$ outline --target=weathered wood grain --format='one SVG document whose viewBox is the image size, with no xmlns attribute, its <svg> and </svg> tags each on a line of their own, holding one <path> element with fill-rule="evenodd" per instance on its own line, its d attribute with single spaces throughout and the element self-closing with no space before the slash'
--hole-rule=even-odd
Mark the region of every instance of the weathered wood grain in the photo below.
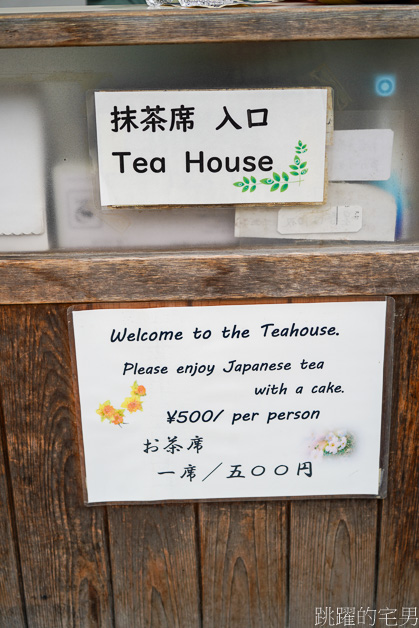
<svg viewBox="0 0 419 628">
<path fill-rule="evenodd" d="M 419 437 L 419 295 L 397 298 L 396 318 L 394 384 L 393 406 L 391 430 L 388 494 L 382 505 L 382 511 L 377 596 L 377 608 L 396 608 L 400 619 L 403 607 L 418 607 L 419 582 L 418 557 L 419 470 L 417 460 L 417 447 Z"/>
<path fill-rule="evenodd" d="M 315 626 L 315 608 L 322 608 L 327 613 L 326 607 L 333 610 L 333 623 L 326 621 L 325 625 L 336 625 L 336 608 L 341 607 L 374 607 L 374 587 L 376 547 L 377 500 L 325 500 L 308 502 L 295 502 L 291 504 L 290 547 L 290 609 L 289 614 L 291 627 Z"/>
<path fill-rule="evenodd" d="M 15 548 L 15 540 L 13 536 L 13 523 L 12 519 L 13 507 L 9 504 L 12 497 L 9 493 L 7 485 L 5 463 L 2 444 L 5 444 L 2 421 L 1 410 L 0 413 L 0 526 L 0 626 L 6 626 L 9 628 L 24 628 L 26 625 L 24 607 L 24 600 L 20 591 L 19 582 L 18 561 Z"/>
<path fill-rule="evenodd" d="M 287 539 L 287 505 L 283 503 L 269 502 L 250 503 L 243 502 L 226 504 L 203 504 L 199 506 L 200 516 L 203 628 L 281 628 L 286 626 L 287 598 L 287 559 L 286 555 Z"/>
<path fill-rule="evenodd" d="M 197 548 L 195 533 L 195 514 L 193 505 L 171 505 L 114 506 L 108 508 L 114 596 L 115 600 L 115 628 L 200 628 L 199 578 Z"/>
<path fill-rule="evenodd" d="M 310 4 L 280 3 L 279 5 L 259 7 L 236 7 L 219 10 L 200 8 L 202 9 L 185 10 L 178 7 L 162 8 L 157 11 L 144 6 L 122 10 L 110 10 L 103 6 L 101 10 L 12 14 L 0 14 L 0 47 L 79 46 L 211 42 L 297 40 L 388 38 L 417 37 L 419 30 L 419 10 L 417 6 L 390 5 L 314 6 Z"/>
<path fill-rule="evenodd" d="M 193 505 L 148 505 L 120 507 L 108 506 L 109 532 L 115 609 L 115 628 L 149 627 L 168 628 L 198 628 L 200 624 L 199 580 L 195 512 Z M 151 302 L 142 303 L 141 307 L 147 308 L 188 305 L 183 301 L 162 304 Z M 129 307 L 134 304 L 114 303 L 114 308 Z M 86 307 L 98 307 L 97 303 Z"/>
<path fill-rule="evenodd" d="M 382 502 L 377 598 L 374 594 L 377 536 L 377 510 L 381 504 L 375 500 L 330 500 L 299 502 L 248 502 L 108 507 L 109 526 L 102 508 L 82 507 L 79 464 L 74 425 L 74 400 L 72 392 L 65 306 L 4 306 L 0 308 L 0 376 L 3 413 L 24 591 L 30 628 L 85 626 L 198 628 L 202 623 L 205 628 L 220 627 L 279 628 L 287 626 L 287 594 L 289 590 L 289 628 L 314 625 L 315 607 L 398 608 L 417 606 L 414 572 L 416 523 L 418 502 L 415 441 L 419 406 L 419 296 L 396 297 L 397 305 L 393 418 L 388 497 Z M 3 507 L 0 516 L 0 559 L 0 605 L 8 626 L 25 626 L 17 590 L 17 570 L 5 481 L 0 472 L 0 497 Z M 221 277 L 217 281 L 208 304 L 220 299 Z M 115 614 L 113 610 L 109 561 L 112 565 Z M 106 552 L 106 539 L 109 530 L 111 560 Z M 104 277 L 97 288 L 110 290 Z M 4 576 L 3 566 L 12 577 Z M 326 283 L 323 295 L 331 288 Z M 199 513 L 199 531 L 195 514 Z"/>
<path fill-rule="evenodd" d="M 348 607 L 372 607 L 374 602 L 377 522 L 377 500 L 358 500 L 339 499 L 318 501 L 296 502 L 290 503 L 290 537 L 289 618 L 291 627 L 315 625 L 316 608 L 323 609 L 326 619 L 324 625 L 337 625 L 337 608 Z M 294 298 L 291 302 L 299 302 L 301 298 Z"/>
<path fill-rule="evenodd" d="M 316 606 L 330 607 L 353 606 L 357 603 L 372 606 L 374 597 L 375 552 L 376 548 L 376 501 L 336 501 L 289 503 L 292 514 L 289 540 L 287 530 L 286 504 L 280 502 L 264 504 L 205 505 L 200 507 L 201 515 L 204 626 L 255 626 L 284 626 L 289 611 L 289 627 L 314 626 Z M 258 551 L 254 530 L 262 531 L 263 542 Z M 276 519 L 266 515 L 265 508 L 276 508 Z M 289 583 L 289 610 L 287 606 L 288 562 L 290 560 Z M 262 511 L 264 516 L 263 525 L 259 526 L 255 522 Z M 199 301 L 192 305 L 207 305 L 211 302 Z M 292 298 L 287 301 L 300 302 L 302 298 Z M 260 572 L 257 568 L 259 564 L 266 567 Z M 288 541 L 292 550 L 286 550 Z M 326 299 L 316 297 L 315 302 Z"/>
<path fill-rule="evenodd" d="M 22 571 L 29 628 L 64 628 L 76 626 L 108 628 L 112 627 L 112 603 L 103 508 L 88 509 L 83 506 L 75 425 L 69 349 L 65 307 L 38 306 L 26 307 L 0 307 L 0 375 L 5 423 Z"/>
<path fill-rule="evenodd" d="M 310 247 L 302 249 L 250 249 L 233 251 L 100 255 L 84 255 L 80 254 L 45 256 L 7 256 L 0 259 L 0 303 L 79 302 L 104 302 L 187 299 L 227 299 L 277 297 L 291 297 L 410 294 L 419 292 L 419 250 L 417 246 L 395 246 L 361 247 L 347 250 Z"/>
</svg>

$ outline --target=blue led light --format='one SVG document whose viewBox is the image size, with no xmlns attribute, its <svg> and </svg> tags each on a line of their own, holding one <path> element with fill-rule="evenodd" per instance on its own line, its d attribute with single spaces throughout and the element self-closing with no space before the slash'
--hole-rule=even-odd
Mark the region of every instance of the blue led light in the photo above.
<svg viewBox="0 0 419 628">
<path fill-rule="evenodd" d="M 375 78 L 375 91 L 377 95 L 383 97 L 387 97 L 393 95 L 396 89 L 396 79 L 394 75 L 380 75 Z"/>
</svg>

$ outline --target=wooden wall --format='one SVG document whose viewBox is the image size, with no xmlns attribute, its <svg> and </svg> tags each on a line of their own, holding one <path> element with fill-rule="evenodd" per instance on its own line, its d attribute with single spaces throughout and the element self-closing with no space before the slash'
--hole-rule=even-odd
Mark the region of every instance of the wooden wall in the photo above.
<svg viewBox="0 0 419 628">
<path fill-rule="evenodd" d="M 306 246 L 293 252 L 286 248 L 227 251 L 135 254 L 71 254 L 3 256 L 0 264 L 0 392 L 0 628 L 310 628 L 315 625 L 315 608 L 356 607 L 401 610 L 418 606 L 415 558 L 418 504 L 417 456 L 419 392 L 419 250 L 416 244 L 327 247 Z M 68 334 L 66 301 L 88 303 L 99 301 L 198 299 L 308 297 L 395 295 L 396 307 L 391 443 L 388 495 L 384 500 L 354 499 L 83 507 Z M 145 8 L 70 12 L 22 13 L 0 12 L 0 48 L 123 45 L 215 42 L 418 38 L 419 28 L 418 5 L 346 5 L 334 7 L 281 3 L 255 14 L 254 7 L 176 11 L 169 7 L 154 11 Z"/>
<path fill-rule="evenodd" d="M 395 608 L 401 617 L 402 608 L 417 606 L 418 583 L 414 580 L 418 474 L 415 445 L 418 435 L 419 385 L 419 296 L 396 296 L 395 353 L 388 497 L 383 500 L 353 499 L 94 507 L 83 506 L 67 322 L 67 304 L 4 305 L 0 307 L 0 435 L 0 626 L 38 628 L 90 627 L 107 628 L 286 628 L 308 628 L 315 625 L 315 607 Z"/>
</svg>

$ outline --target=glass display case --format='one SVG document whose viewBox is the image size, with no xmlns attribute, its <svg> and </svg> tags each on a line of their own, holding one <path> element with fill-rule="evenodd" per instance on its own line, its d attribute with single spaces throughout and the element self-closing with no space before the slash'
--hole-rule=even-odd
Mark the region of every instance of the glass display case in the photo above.
<svg viewBox="0 0 419 628">
<path fill-rule="evenodd" d="M 397 34 L 397 38 L 377 38 L 377 32 L 364 39 L 346 40 L 339 14 L 328 24 L 321 20 L 325 7 L 311 7 L 320 27 L 318 33 L 269 35 L 261 41 L 253 41 L 263 30 L 256 24 L 253 34 L 240 35 L 241 12 L 208 13 L 208 29 L 216 18 L 224 26 L 229 19 L 239 27 L 236 37 L 223 33 L 223 28 L 207 37 L 192 32 L 197 17 L 175 9 L 154 11 L 150 17 L 146 9 L 103 10 L 50 14 L 51 25 L 40 36 L 34 32 L 36 48 L 30 38 L 40 13 L 10 14 L 3 8 L 2 23 L 23 25 L 15 41 L 3 30 L 0 71 L 0 121 L 2 138 L 1 165 L 0 252 L 44 251 L 147 250 L 261 246 L 303 248 L 308 244 L 343 246 L 346 251 L 351 243 L 418 243 L 419 225 L 416 140 L 419 128 L 419 114 L 416 106 L 419 89 L 414 73 L 419 59 L 419 41 Z M 333 88 L 334 138 L 328 149 L 328 202 L 325 208 L 356 206 L 362 209 L 362 224 L 346 231 L 322 232 L 325 224 L 309 221 L 303 230 L 293 229 L 292 209 L 281 214 L 281 206 L 240 210 L 230 205 L 102 211 L 95 190 L 97 179 L 90 154 L 86 96 L 93 90 L 167 90 L 311 87 L 327 86 Z M 307 6 L 283 6 L 247 9 L 249 21 L 263 12 L 273 13 L 285 31 L 281 11 L 306 16 Z M 169 32 L 173 19 L 184 23 L 186 35 L 174 46 Z M 106 21 L 111 46 L 96 39 L 102 21 Z M 145 36 L 135 32 L 139 20 L 151 27 Z M 126 45 L 122 27 L 131 29 L 132 45 Z M 288 216 L 286 229 L 278 228 L 278 217 Z M 152 28 L 158 20 L 163 33 L 156 37 Z M 393 10 L 404 16 L 415 9 L 406 7 Z M 82 34 L 68 35 L 80 24 Z M 310 209 L 296 213 L 303 221 Z M 364 9 L 346 8 L 356 14 Z M 330 31 L 332 21 L 335 29 L 332 39 Z"/>
<path fill-rule="evenodd" d="M 417 264 L 419 225 L 416 140 L 419 126 L 415 69 L 419 56 L 417 7 L 413 6 L 314 6 L 282 3 L 276 6 L 187 11 L 180 8 L 106 7 L 2 9 L 0 15 L 0 124 L 3 141 L 1 151 L 0 251 L 13 257 L 17 263 L 48 254 L 49 263 L 59 264 L 59 255 L 68 255 L 73 264 L 99 264 L 98 254 L 107 253 L 118 267 L 128 253 L 151 264 L 162 254 L 178 256 L 183 264 L 189 254 L 198 253 L 194 263 L 224 261 L 232 274 L 231 288 L 240 272 L 237 254 L 243 255 L 253 279 L 266 255 L 281 264 L 281 285 L 297 295 L 302 286 L 293 284 L 295 263 L 310 269 L 310 281 L 318 281 L 316 290 L 324 289 L 323 279 L 334 269 L 340 278 L 339 289 L 357 292 L 360 287 L 375 294 L 378 285 L 392 291 L 417 286 L 411 263 Z M 327 87 L 332 88 L 334 129 L 328 148 L 327 201 L 321 207 L 208 205 L 103 210 L 100 206 L 87 104 L 89 93 L 100 90 L 207 90 Z M 366 262 L 383 273 L 375 284 Z M 347 224 L 347 211 L 355 212 L 356 224 Z M 271 281 L 267 294 L 277 293 Z M 392 269 L 398 265 L 398 282 Z"/>
</svg>

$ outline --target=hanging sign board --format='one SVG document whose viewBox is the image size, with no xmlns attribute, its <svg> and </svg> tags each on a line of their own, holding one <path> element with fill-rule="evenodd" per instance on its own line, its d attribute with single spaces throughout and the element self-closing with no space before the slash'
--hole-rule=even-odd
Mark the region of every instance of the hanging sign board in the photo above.
<svg viewBox="0 0 419 628">
<path fill-rule="evenodd" d="M 211 499 L 380 495 L 383 463 L 382 430 L 383 378 L 388 303 L 384 301 L 291 304 L 80 310 L 71 311 L 80 406 L 86 495 L 87 503 Z"/>
<path fill-rule="evenodd" d="M 322 203 L 325 199 L 326 130 L 332 128 L 330 113 L 331 91 L 327 88 L 283 89 L 172 91 L 98 91 L 94 93 L 100 202 L 103 207 L 152 207 L 174 205 L 212 205 Z"/>
</svg>

